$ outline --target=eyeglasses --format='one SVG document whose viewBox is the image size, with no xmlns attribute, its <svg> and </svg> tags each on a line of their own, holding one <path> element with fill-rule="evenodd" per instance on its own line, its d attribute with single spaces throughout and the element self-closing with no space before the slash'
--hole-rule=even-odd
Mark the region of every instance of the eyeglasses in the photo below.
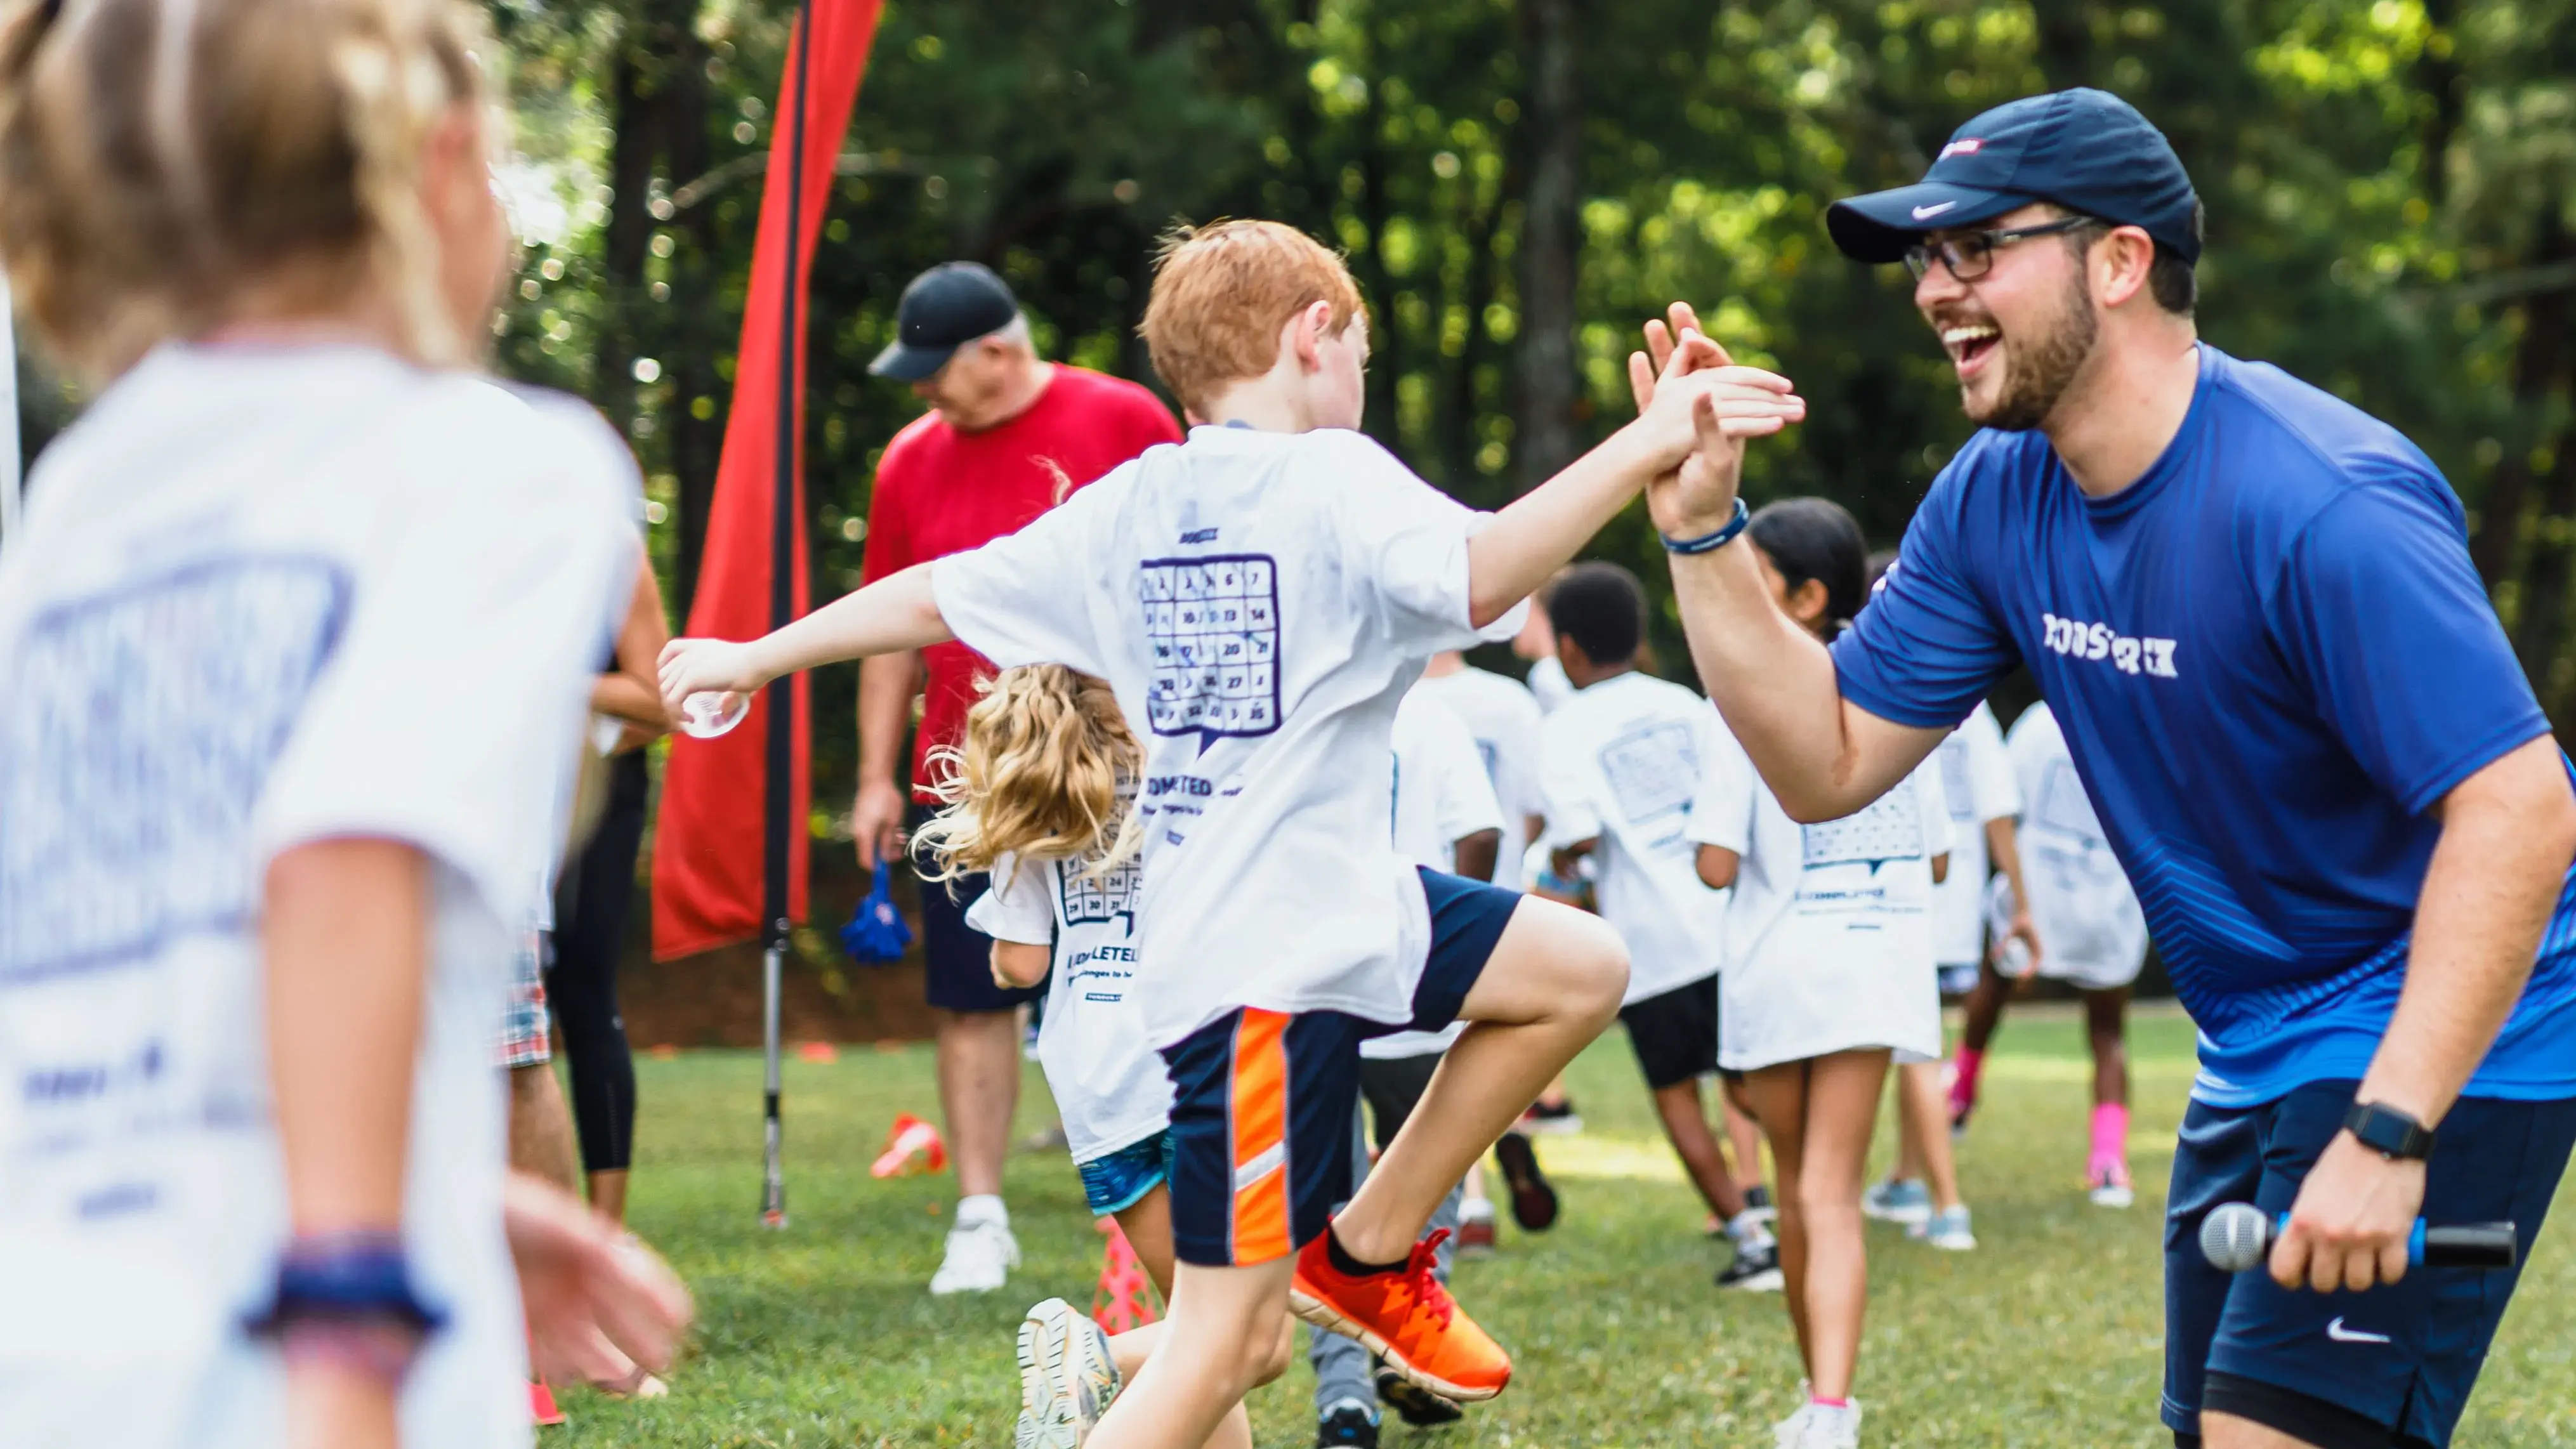
<svg viewBox="0 0 2576 1449">
<path fill-rule="evenodd" d="M 2092 216 L 2074 215 L 2049 223 L 2008 230 L 1989 230 L 1966 233 L 1935 243 L 1920 243 L 1908 248 L 1903 257 L 1912 274 L 1919 279 L 1927 274 L 1936 258 L 1947 266 L 1955 280 L 1971 281 L 1990 271 L 1994 250 L 2024 239 L 2067 232 L 2104 223 Z"/>
</svg>

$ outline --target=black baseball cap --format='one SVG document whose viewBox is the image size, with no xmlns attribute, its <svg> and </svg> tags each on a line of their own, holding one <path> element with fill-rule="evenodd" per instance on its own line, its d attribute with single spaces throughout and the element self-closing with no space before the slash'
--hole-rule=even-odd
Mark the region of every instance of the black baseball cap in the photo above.
<svg viewBox="0 0 2576 1449">
<path fill-rule="evenodd" d="M 882 350 L 869 366 L 869 373 L 909 382 L 920 381 L 938 372 L 960 345 L 1008 326 L 1021 312 L 1007 284 L 989 268 L 975 262 L 949 262 L 924 271 L 907 285 L 898 304 L 898 339 Z"/>
<path fill-rule="evenodd" d="M 2042 200 L 2115 224 L 2137 226 L 2188 263 L 2195 263 L 2201 251 L 2198 198 L 2182 164 L 2164 135 L 2126 101 L 2097 89 L 2077 88 L 2009 102 L 1975 117 L 1956 130 L 1919 183 L 1837 202 L 1827 211 L 1827 227 L 1836 246 L 1852 259 L 1874 263 L 1898 261 L 1927 231 L 1975 224 Z"/>
</svg>

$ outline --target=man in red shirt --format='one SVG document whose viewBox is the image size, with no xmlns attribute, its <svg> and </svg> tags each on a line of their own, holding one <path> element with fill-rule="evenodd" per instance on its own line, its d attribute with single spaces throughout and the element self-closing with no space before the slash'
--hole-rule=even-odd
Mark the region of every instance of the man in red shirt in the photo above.
<svg viewBox="0 0 2576 1449">
<path fill-rule="evenodd" d="M 1154 394 L 1134 383 L 1037 358 L 1016 300 L 998 276 L 978 264 L 959 262 L 932 268 L 908 285 L 899 307 L 898 338 L 870 365 L 873 373 L 906 381 L 932 408 L 889 442 L 876 473 L 863 561 L 866 581 L 1015 532 L 1057 502 L 1063 482 L 1084 486 L 1155 444 L 1180 441 L 1180 428 Z M 1035 993 L 998 988 L 990 972 L 990 939 L 964 925 L 963 910 L 985 890 L 983 876 L 948 883 L 923 883 L 926 996 L 937 1017 L 936 1073 L 961 1196 L 932 1293 L 997 1290 L 1019 1258 L 1000 1193 L 1021 1068 L 1017 1008 Z M 902 849 L 904 828 L 928 814 L 931 752 L 957 743 L 978 681 L 992 666 L 962 644 L 950 642 L 917 653 L 871 657 L 860 666 L 858 789 L 852 823 L 861 863 L 869 867 Z M 906 794 L 894 772 L 915 693 L 924 697 Z"/>
</svg>

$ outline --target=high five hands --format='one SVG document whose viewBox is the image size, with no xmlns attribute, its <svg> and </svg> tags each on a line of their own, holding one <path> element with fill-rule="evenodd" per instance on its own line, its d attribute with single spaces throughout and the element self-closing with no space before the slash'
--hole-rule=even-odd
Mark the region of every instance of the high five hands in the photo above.
<svg viewBox="0 0 2576 1449">
<path fill-rule="evenodd" d="M 1731 518 L 1738 494 L 1745 439 L 1772 435 L 1805 418 L 1806 406 L 1788 379 L 1762 369 L 1736 365 L 1723 347 L 1704 335 L 1691 305 L 1676 301 L 1665 318 L 1647 321 L 1644 328 L 1646 350 L 1631 353 L 1628 364 L 1631 384 L 1641 415 L 1648 414 L 1660 390 L 1686 377 L 1698 385 L 1691 409 L 1698 444 L 1678 468 L 1647 485 L 1648 512 L 1657 529 L 1670 538 L 1696 538 L 1722 528 Z"/>
</svg>

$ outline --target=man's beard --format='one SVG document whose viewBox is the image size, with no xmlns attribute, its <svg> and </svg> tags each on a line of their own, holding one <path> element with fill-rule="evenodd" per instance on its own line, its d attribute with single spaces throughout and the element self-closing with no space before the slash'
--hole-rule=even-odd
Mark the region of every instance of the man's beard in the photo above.
<svg viewBox="0 0 2576 1449">
<path fill-rule="evenodd" d="M 2042 426 L 2091 353 L 2098 335 L 2098 322 L 2092 306 L 2086 279 L 2080 271 L 2071 279 L 2057 323 L 2044 336 L 2021 343 L 2007 362 L 2004 392 L 1981 417 L 1962 390 L 1970 421 L 2001 431 L 2028 431 Z"/>
</svg>

